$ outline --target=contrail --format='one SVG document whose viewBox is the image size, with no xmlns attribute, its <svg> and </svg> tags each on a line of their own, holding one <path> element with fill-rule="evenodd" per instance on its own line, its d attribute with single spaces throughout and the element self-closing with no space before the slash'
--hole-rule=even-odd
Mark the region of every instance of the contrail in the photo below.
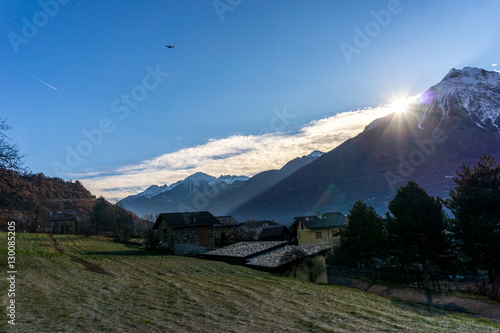
<svg viewBox="0 0 500 333">
<path fill-rule="evenodd" d="M 58 89 L 49 84 L 38 78 L 32 75 L 29 75 L 33 78 L 44 84 L 53 89 L 57 91 L 58 91 Z"/>
</svg>

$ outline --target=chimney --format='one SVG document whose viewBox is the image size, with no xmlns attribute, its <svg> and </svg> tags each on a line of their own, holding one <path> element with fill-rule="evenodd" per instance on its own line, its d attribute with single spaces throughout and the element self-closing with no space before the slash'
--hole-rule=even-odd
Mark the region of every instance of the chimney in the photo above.
<svg viewBox="0 0 500 333">
<path fill-rule="evenodd" d="M 317 212 L 317 219 L 322 220 L 322 216 L 320 212 Z"/>
</svg>

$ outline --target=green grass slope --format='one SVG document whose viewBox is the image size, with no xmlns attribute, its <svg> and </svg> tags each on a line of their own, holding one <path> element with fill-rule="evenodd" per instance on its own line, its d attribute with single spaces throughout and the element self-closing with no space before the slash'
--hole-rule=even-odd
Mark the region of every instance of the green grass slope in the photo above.
<svg viewBox="0 0 500 333">
<path fill-rule="evenodd" d="M 80 236 L 56 236 L 52 239 L 46 234 L 17 234 L 17 315 L 15 328 L 6 323 L 7 282 L 3 277 L 0 282 L 0 288 L 3 313 L 0 331 L 17 332 L 341 332 L 364 331 L 461 332 L 499 332 L 499 326 L 486 321 L 403 303 L 355 290 L 329 285 L 317 285 L 223 263 L 183 257 L 152 255 L 103 238 L 87 238 Z M 0 267 L 7 271 L 6 233 L 0 233 Z"/>
</svg>

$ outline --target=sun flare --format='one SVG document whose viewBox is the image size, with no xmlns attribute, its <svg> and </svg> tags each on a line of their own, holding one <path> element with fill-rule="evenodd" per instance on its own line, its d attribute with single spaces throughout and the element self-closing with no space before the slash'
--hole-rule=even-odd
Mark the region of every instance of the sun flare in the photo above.
<svg viewBox="0 0 500 333">
<path fill-rule="evenodd" d="M 390 104 L 390 108 L 394 111 L 392 112 L 400 113 L 404 113 L 408 108 L 410 104 L 414 101 L 415 97 L 408 97 L 406 98 L 401 98 L 393 100 Z"/>
</svg>

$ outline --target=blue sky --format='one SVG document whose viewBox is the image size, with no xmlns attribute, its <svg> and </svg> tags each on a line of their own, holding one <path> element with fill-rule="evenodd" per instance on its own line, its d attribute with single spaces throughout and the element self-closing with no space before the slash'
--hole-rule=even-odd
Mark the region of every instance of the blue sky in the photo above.
<svg viewBox="0 0 500 333">
<path fill-rule="evenodd" d="M 0 115 L 14 127 L 8 134 L 19 144 L 30 170 L 68 179 L 81 179 L 94 193 L 117 199 L 153 184 L 171 183 L 199 170 L 217 176 L 228 173 L 251 175 L 272 167 L 279 167 L 287 161 L 316 149 L 329 150 L 347 138 L 359 133 L 368 122 L 387 111 L 379 106 L 419 93 L 436 83 L 453 67 L 473 66 L 493 70 L 500 61 L 499 2 L 485 0 L 480 5 L 471 1 L 270 1 L 231 0 L 209 1 L 54 1 L 2 1 L 0 23 Z M 366 109 L 336 117 L 340 112 Z M 176 48 L 166 49 L 164 44 L 172 44 Z"/>
</svg>

